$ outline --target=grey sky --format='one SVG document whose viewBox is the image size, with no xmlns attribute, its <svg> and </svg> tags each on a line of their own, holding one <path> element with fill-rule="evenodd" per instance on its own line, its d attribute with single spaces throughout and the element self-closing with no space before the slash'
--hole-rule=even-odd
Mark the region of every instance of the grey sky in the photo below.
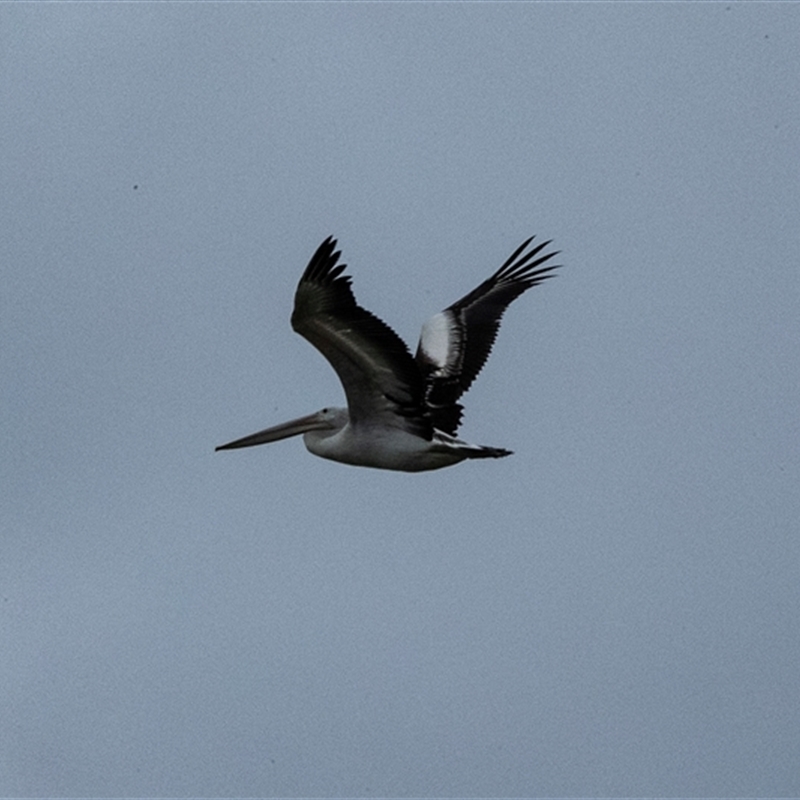
<svg viewBox="0 0 800 800">
<path fill-rule="evenodd" d="M 510 795 L 800 795 L 800 443 L 799 6 L 795 4 L 149 4 L 5 4 L 0 6 L 1 338 L 0 795 Z M 515 450 L 512 458 L 413 476 L 351 468 L 311 457 L 298 440 L 216 455 L 214 445 L 343 399 L 327 362 L 288 327 L 294 287 L 311 253 L 327 234 L 338 236 L 359 300 L 415 345 L 421 321 L 485 279 L 530 234 L 555 240 L 563 270 L 513 304 L 487 367 L 466 398 L 465 439 Z"/>
</svg>

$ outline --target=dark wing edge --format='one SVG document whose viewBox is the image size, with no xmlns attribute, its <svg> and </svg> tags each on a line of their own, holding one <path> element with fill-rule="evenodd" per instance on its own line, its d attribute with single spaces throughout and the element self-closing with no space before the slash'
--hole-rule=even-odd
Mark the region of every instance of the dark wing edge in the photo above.
<svg viewBox="0 0 800 800">
<path fill-rule="evenodd" d="M 397 421 L 403 428 L 427 439 L 432 439 L 433 426 L 425 405 L 425 384 L 418 365 L 400 336 L 382 320 L 357 304 L 351 286 L 351 276 L 342 274 L 347 264 L 337 263 L 341 254 L 337 248 L 337 240 L 330 236 L 317 248 L 298 284 L 291 321 L 293 329 L 320 351 L 337 373 L 345 391 L 351 419 L 356 422 L 382 410 L 390 411 L 402 419 Z"/>
<path fill-rule="evenodd" d="M 550 278 L 560 265 L 543 266 L 560 251 L 542 252 L 553 240 L 543 241 L 525 252 L 535 237 L 530 237 L 521 244 L 495 273 L 472 291 L 428 321 L 423 329 L 416 355 L 416 360 L 426 380 L 426 399 L 435 428 L 454 435 L 461 421 L 463 408 L 457 401 L 467 391 L 486 363 L 497 335 L 504 312 L 512 302 L 524 292 Z"/>
</svg>

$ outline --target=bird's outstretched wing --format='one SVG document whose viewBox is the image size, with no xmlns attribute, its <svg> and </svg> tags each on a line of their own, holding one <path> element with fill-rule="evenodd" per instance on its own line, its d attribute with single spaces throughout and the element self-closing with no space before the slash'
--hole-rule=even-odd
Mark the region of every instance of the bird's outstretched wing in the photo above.
<svg viewBox="0 0 800 800">
<path fill-rule="evenodd" d="M 423 327 L 416 355 L 416 361 L 424 377 L 426 385 L 425 399 L 435 427 L 454 435 L 460 423 L 463 409 L 457 401 L 468 389 L 483 367 L 491 351 L 504 311 L 520 294 L 550 277 L 558 265 L 544 266 L 559 251 L 541 252 L 551 243 L 549 239 L 525 252 L 535 237 L 531 237 L 521 244 L 495 273 L 475 289 L 446 309 L 430 318 Z"/>
<path fill-rule="evenodd" d="M 328 237 L 319 247 L 311 259 L 297 287 L 294 309 L 291 319 L 292 327 L 322 353 L 337 373 L 345 391 L 351 423 L 356 425 L 374 422 L 399 428 L 431 440 L 434 427 L 425 406 L 425 385 L 418 366 L 402 339 L 384 322 L 357 304 L 351 288 L 351 277 L 342 274 L 347 265 L 337 263 L 340 255 L 335 238 Z"/>
</svg>

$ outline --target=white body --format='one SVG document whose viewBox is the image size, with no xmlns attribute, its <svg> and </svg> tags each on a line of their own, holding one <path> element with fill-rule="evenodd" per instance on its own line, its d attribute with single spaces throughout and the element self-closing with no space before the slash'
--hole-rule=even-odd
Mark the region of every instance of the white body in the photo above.
<svg viewBox="0 0 800 800">
<path fill-rule="evenodd" d="M 471 445 L 440 431 L 434 431 L 432 441 L 425 440 L 400 428 L 355 425 L 350 422 L 347 409 L 325 409 L 318 414 L 345 421 L 344 427 L 308 430 L 303 435 L 304 443 L 309 452 L 320 457 L 347 464 L 399 471 L 417 472 L 437 469 L 455 464 L 468 458 L 483 457 L 500 457 L 511 453 L 508 451 Z"/>
</svg>

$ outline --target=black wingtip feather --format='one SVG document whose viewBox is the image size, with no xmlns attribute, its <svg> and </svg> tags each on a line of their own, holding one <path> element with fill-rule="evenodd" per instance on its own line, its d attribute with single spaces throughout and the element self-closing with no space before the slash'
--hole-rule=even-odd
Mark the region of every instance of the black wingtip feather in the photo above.
<svg viewBox="0 0 800 800">
<path fill-rule="evenodd" d="M 346 263 L 337 264 L 342 252 L 337 249 L 337 240 L 331 234 L 319 246 L 311 258 L 302 276 L 301 281 L 317 283 L 321 285 L 329 285 L 337 279 L 346 268 Z M 349 283 L 349 277 L 343 278 Z"/>
</svg>

